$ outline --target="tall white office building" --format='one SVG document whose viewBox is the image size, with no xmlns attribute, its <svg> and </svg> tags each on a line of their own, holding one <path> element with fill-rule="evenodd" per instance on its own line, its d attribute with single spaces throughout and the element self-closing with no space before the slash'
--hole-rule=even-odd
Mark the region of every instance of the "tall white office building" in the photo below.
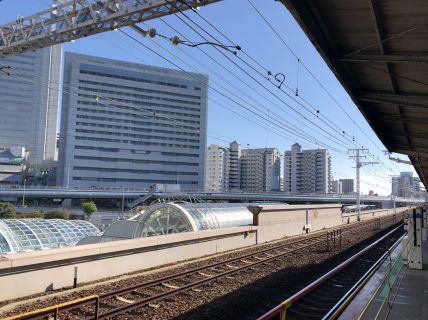
<svg viewBox="0 0 428 320">
<path fill-rule="evenodd" d="M 189 74 L 174 70 L 115 60 L 72 53 L 66 53 L 64 67 L 64 86 L 71 86 L 71 95 L 64 93 L 63 98 L 59 147 L 58 184 L 65 186 L 91 186 L 145 188 L 153 184 L 180 184 L 182 189 L 203 190 L 204 184 L 207 114 L 207 76 L 199 74 Z"/>
<path fill-rule="evenodd" d="M 285 191 L 295 193 L 328 193 L 332 191 L 331 157 L 327 149 L 306 150 L 302 150 L 302 147 L 297 143 L 292 146 L 291 151 L 285 151 L 284 169 Z"/>
<path fill-rule="evenodd" d="M 242 149 L 241 154 L 241 164 L 240 168 L 241 182 L 241 190 L 248 192 L 280 191 L 280 172 L 281 168 L 279 151 L 275 148 L 258 148 L 256 149 Z"/>
<path fill-rule="evenodd" d="M 7 148 L 24 147 L 29 152 L 28 165 L 33 168 L 42 168 L 51 166 L 56 156 L 56 145 L 58 110 L 58 101 L 60 82 L 61 52 L 61 46 L 57 45 L 30 52 L 20 54 L 0 59 L 0 64 L 13 68 L 7 70 L 12 76 L 0 73 L 0 147 Z M 19 79 L 17 78 L 27 79 L 28 81 Z"/>
</svg>

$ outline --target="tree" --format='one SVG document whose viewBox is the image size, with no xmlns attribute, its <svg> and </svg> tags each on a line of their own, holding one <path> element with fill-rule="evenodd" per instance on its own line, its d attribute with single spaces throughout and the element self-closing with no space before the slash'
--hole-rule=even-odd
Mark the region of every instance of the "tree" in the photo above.
<svg viewBox="0 0 428 320">
<path fill-rule="evenodd" d="M 97 209 L 96 205 L 93 201 L 89 201 L 87 202 L 83 202 L 82 204 L 82 208 L 84 212 L 87 216 L 90 216 L 97 211 Z"/>
<path fill-rule="evenodd" d="M 10 203 L 0 202 L 0 219 L 11 219 L 16 218 L 16 210 Z"/>
<path fill-rule="evenodd" d="M 70 215 L 66 210 L 62 209 L 56 209 L 54 210 L 49 212 L 44 215 L 45 219 L 60 219 L 69 220 Z"/>
</svg>

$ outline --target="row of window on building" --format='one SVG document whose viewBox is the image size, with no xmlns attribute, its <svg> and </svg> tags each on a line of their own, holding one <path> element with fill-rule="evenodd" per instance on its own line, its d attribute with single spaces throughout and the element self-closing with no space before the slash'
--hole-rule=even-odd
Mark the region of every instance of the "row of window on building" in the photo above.
<svg viewBox="0 0 428 320">
<path fill-rule="evenodd" d="M 293 193 L 328 193 L 332 192 L 331 157 L 327 149 L 304 150 L 297 143 L 292 146 L 291 150 L 286 151 L 283 156 L 277 148 L 268 148 L 242 149 L 240 144 L 234 140 L 227 148 L 213 144 L 208 147 L 206 159 L 206 170 L 205 190 L 215 192 L 232 191 L 259 192 L 282 191 Z M 281 177 L 281 160 L 282 156 L 284 165 L 284 175 Z"/>
</svg>

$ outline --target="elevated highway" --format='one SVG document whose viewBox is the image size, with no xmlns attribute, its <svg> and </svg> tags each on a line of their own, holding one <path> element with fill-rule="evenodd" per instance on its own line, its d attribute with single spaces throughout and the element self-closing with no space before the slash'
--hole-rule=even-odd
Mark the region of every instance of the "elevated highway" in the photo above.
<svg viewBox="0 0 428 320">
<path fill-rule="evenodd" d="M 18 187 L 14 188 L 0 187 L 0 199 L 15 198 L 21 198 L 25 196 L 27 198 L 38 199 L 42 198 L 51 199 L 125 199 L 128 207 L 132 207 L 144 202 L 149 203 L 160 198 L 181 199 L 192 198 L 204 200 L 221 200 L 235 202 L 250 202 L 259 201 L 276 202 L 299 203 L 355 203 L 356 199 L 356 194 L 294 194 L 282 192 L 257 193 L 243 192 L 214 192 L 192 191 L 185 191 L 178 193 L 156 192 L 150 192 L 146 190 L 136 189 L 79 188 L 35 187 L 28 188 Z M 398 205 L 424 203 L 426 199 L 400 198 L 391 198 L 391 196 L 363 196 L 361 198 L 361 203 L 374 204 L 381 204 L 394 201 Z"/>
</svg>

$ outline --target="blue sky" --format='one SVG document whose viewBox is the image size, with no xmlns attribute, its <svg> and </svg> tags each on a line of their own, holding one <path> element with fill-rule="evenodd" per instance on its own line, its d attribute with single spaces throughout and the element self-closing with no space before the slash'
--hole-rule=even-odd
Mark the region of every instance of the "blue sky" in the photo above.
<svg viewBox="0 0 428 320">
<path fill-rule="evenodd" d="M 167 40 L 157 36 L 153 39 L 145 38 L 132 32 L 128 28 L 124 29 L 161 55 L 169 59 L 185 70 L 208 74 L 210 78 L 208 127 L 208 142 L 227 145 L 227 141 L 237 140 L 245 147 L 277 147 L 282 153 L 297 141 L 304 149 L 323 147 L 326 143 L 331 151 L 334 178 L 355 178 L 355 163 L 346 156 L 347 149 L 353 147 L 352 138 L 361 146 L 369 149 L 372 156 L 367 161 L 380 161 L 382 165 L 371 166 L 362 171 L 362 191 L 366 193 L 370 190 L 383 194 L 390 194 L 390 180 L 388 176 L 403 171 L 414 171 L 413 167 L 391 162 L 383 153 L 384 147 L 347 94 L 293 18 L 283 5 L 276 1 L 251 0 L 268 20 L 305 65 L 330 92 L 341 107 L 346 110 L 350 119 L 298 62 L 296 58 L 273 33 L 246 0 L 225 0 L 200 9 L 198 13 L 210 22 L 236 44 L 240 45 L 251 58 L 238 51 L 238 56 L 259 71 L 260 75 L 228 51 L 220 49 L 221 54 L 211 46 L 199 46 L 201 50 L 182 45 L 174 46 Z M 111 31 L 63 45 L 64 50 L 172 68 L 176 68 L 120 32 Z M 0 4 L 0 24 L 16 19 L 17 15 L 25 16 L 47 8 L 50 0 L 2 0 Z M 143 29 L 155 28 L 159 34 L 172 37 L 181 33 L 196 44 L 205 40 L 175 16 L 168 16 L 163 20 L 174 28 L 172 29 L 159 19 L 139 24 Z M 224 44 L 230 43 L 193 12 L 187 11 L 187 15 Z M 282 87 L 289 97 L 268 81 L 266 69 L 274 74 L 281 73 L 286 77 Z M 257 108 L 257 112 L 274 125 L 258 118 L 230 100 L 218 94 L 216 89 L 248 108 Z M 243 72 L 232 61 L 247 71 L 254 79 Z M 298 78 L 299 97 L 294 96 Z M 300 137 L 305 134 L 311 137 L 308 142 Z M 192 25 L 195 29 L 208 38 L 199 27 Z M 342 137 L 342 130 L 348 138 Z M 191 24 L 184 16 L 180 17 Z"/>
</svg>

